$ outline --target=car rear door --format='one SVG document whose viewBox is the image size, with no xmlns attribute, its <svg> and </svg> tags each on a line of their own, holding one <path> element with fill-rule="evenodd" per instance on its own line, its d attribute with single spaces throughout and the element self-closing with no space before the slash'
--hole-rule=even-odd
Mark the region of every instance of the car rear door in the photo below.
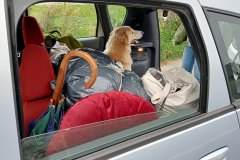
<svg viewBox="0 0 240 160">
<path fill-rule="evenodd" d="M 229 98 L 229 93 L 232 89 L 226 85 L 232 83 L 225 75 L 224 71 L 228 71 L 227 65 L 224 61 L 227 56 L 219 58 L 219 53 L 226 51 L 219 47 L 222 46 L 226 46 L 218 41 L 223 41 L 218 35 L 222 35 L 221 33 L 215 34 L 215 32 L 220 31 L 220 28 L 210 24 L 212 28 L 212 32 L 211 32 L 210 27 L 207 21 L 218 24 L 216 17 L 209 16 L 208 20 L 202 10 L 202 9 L 198 2 L 188 1 L 184 1 L 184 3 L 189 3 L 195 15 L 197 24 L 198 24 L 201 35 L 204 40 L 204 44 L 206 49 L 206 53 L 208 53 L 208 62 L 207 66 L 201 66 L 202 73 L 203 75 L 203 68 L 208 66 L 208 77 L 201 76 L 201 80 L 206 81 L 208 86 L 207 98 L 208 100 L 206 113 L 183 122 L 177 123 L 173 126 L 165 130 L 161 130 L 151 133 L 147 136 L 143 136 L 138 139 L 134 139 L 129 148 L 125 148 L 125 152 L 112 158 L 113 159 L 166 159 L 177 160 L 181 159 L 186 160 L 192 160 L 196 159 L 207 160 L 212 160 L 219 159 L 224 160 L 228 159 L 233 160 L 238 159 L 240 156 L 238 149 L 240 146 L 240 141 L 239 137 L 240 133 L 239 124 L 239 100 L 231 104 L 233 98 Z M 212 33 L 216 36 L 213 40 Z M 219 14 L 219 18 L 223 16 Z M 203 86 L 205 82 L 201 82 Z"/>
<path fill-rule="evenodd" d="M 200 64 L 201 78 L 201 97 L 203 104 L 200 103 L 200 108 L 206 101 L 206 108 L 201 111 L 203 114 L 185 120 L 154 131 L 115 145 L 79 159 L 89 158 L 90 159 L 100 159 L 129 160 L 144 159 L 153 160 L 157 159 L 172 160 L 227 160 L 225 159 L 235 160 L 240 157 L 239 149 L 240 145 L 240 141 L 239 137 L 240 133 L 238 116 L 235 107 L 230 99 L 228 87 L 227 85 L 228 81 L 225 77 L 224 67 L 222 65 L 222 61 L 219 56 L 218 44 L 214 38 L 206 17 L 201 6 L 198 1 L 186 0 L 182 0 L 177 2 L 173 1 L 171 3 L 176 3 L 175 7 L 183 5 L 190 6 L 193 16 L 196 17 L 190 24 L 186 22 L 190 31 L 189 36 L 194 35 L 193 46 L 198 53 L 197 57 Z M 205 63 L 201 60 L 205 54 L 207 58 L 207 63 Z M 163 2 L 161 5 L 170 8 L 169 4 Z M 199 39 L 203 39 L 203 46 L 197 46 L 200 44 Z M 198 29 L 201 35 L 197 36 L 197 31 Z M 205 52 L 202 52 L 204 47 Z"/>
</svg>

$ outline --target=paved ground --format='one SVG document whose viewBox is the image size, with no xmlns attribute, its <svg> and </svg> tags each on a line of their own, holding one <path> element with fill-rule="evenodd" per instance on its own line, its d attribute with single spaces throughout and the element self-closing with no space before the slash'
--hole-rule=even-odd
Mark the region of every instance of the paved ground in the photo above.
<svg viewBox="0 0 240 160">
<path fill-rule="evenodd" d="M 161 70 L 166 70 L 170 69 L 174 67 L 181 67 L 182 59 L 177 59 L 179 60 L 170 60 L 172 61 L 169 60 L 161 62 Z"/>
</svg>

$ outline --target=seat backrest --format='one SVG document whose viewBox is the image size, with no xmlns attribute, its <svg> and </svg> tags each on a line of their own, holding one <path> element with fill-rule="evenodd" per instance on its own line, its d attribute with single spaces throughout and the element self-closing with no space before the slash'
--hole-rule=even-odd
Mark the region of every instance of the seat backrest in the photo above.
<svg viewBox="0 0 240 160">
<path fill-rule="evenodd" d="M 31 121 L 38 118 L 48 107 L 49 101 L 53 92 L 50 86 L 50 81 L 55 79 L 53 68 L 47 51 L 44 47 L 39 45 L 44 42 L 44 37 L 38 23 L 34 17 L 27 16 L 23 18 L 22 23 L 23 35 L 25 47 L 22 54 L 22 61 L 20 67 L 20 80 L 22 95 L 24 122 L 26 134 L 28 134 L 28 126 Z"/>
</svg>

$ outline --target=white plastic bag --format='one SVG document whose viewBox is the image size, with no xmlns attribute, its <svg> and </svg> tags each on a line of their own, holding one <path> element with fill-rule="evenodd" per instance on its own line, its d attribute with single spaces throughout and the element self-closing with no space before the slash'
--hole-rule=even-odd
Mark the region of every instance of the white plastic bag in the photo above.
<svg viewBox="0 0 240 160">
<path fill-rule="evenodd" d="M 52 47 L 49 54 L 51 61 L 55 61 L 53 60 L 57 59 L 57 57 L 63 54 L 67 54 L 70 50 L 65 43 L 61 43 L 57 41 L 56 41 L 55 45 Z"/>
<path fill-rule="evenodd" d="M 143 85 L 145 90 L 150 97 L 151 97 L 151 101 L 155 106 L 155 108 L 159 111 L 164 108 L 164 109 L 170 113 L 176 113 L 177 108 L 178 109 L 182 109 L 190 107 L 194 107 L 198 103 L 200 88 L 198 81 L 193 77 L 194 76 L 181 68 L 176 67 L 169 70 L 162 72 L 159 71 L 154 68 L 149 68 L 149 70 L 143 75 L 142 80 Z"/>
</svg>

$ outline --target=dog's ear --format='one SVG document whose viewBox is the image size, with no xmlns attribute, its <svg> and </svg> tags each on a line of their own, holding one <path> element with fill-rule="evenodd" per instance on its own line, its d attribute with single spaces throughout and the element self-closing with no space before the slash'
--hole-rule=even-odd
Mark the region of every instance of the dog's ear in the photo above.
<svg viewBox="0 0 240 160">
<path fill-rule="evenodd" d="M 126 44 L 130 44 L 129 39 L 129 38 L 126 32 L 122 33 L 122 35 L 120 37 L 120 42 Z"/>
</svg>

